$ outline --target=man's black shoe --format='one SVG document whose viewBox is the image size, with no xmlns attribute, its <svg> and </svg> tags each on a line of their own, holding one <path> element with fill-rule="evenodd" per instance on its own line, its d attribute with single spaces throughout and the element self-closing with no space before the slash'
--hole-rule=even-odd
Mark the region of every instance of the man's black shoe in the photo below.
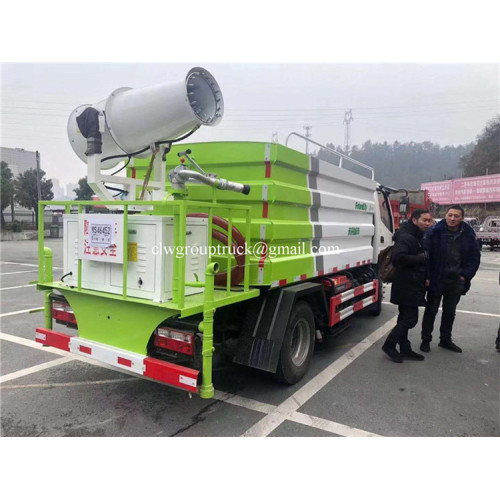
<svg viewBox="0 0 500 500">
<path fill-rule="evenodd" d="M 454 352 L 461 353 L 462 353 L 462 349 L 455 344 L 451 341 L 440 341 L 438 345 L 443 348 L 447 349 Z"/>
<path fill-rule="evenodd" d="M 430 342 L 426 341 L 422 341 L 421 346 L 420 344 L 420 349 L 422 352 L 426 352 L 426 353 L 430 352 Z"/>
<path fill-rule="evenodd" d="M 404 359 L 421 361 L 426 360 L 424 356 L 415 352 L 410 348 L 409 350 L 405 350 L 401 352 L 400 356 Z"/>
<path fill-rule="evenodd" d="M 402 363 L 404 361 L 403 360 L 400 354 L 396 349 L 394 346 L 392 346 L 384 344 L 381 349 L 388 355 L 391 360 L 398 363 Z"/>
</svg>

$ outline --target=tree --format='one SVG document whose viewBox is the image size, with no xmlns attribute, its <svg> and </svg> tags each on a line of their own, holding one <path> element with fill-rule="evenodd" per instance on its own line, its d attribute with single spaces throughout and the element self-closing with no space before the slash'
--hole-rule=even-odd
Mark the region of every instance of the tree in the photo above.
<svg viewBox="0 0 500 500">
<path fill-rule="evenodd" d="M 460 166 L 463 172 L 464 177 L 496 174 L 500 173 L 500 115 L 498 115 L 488 122 L 484 130 L 477 138 L 477 143 L 472 151 L 461 158 L 460 162 Z"/>
<path fill-rule="evenodd" d="M 26 208 L 30 208 L 34 209 L 36 218 L 36 224 L 38 229 L 38 201 L 37 178 L 37 169 L 31 169 L 22 173 L 15 181 L 15 198 L 20 205 Z M 48 179 L 44 179 L 45 173 L 42 169 L 40 172 L 41 200 L 52 200 L 53 196 L 52 187 L 53 187 L 52 180 Z"/>
<path fill-rule="evenodd" d="M 85 177 L 78 180 L 79 187 L 75 189 L 74 190 L 74 191 L 76 195 L 76 200 L 91 200 L 94 193 L 92 189 L 90 187 L 87 182 L 87 178 Z"/>
<path fill-rule="evenodd" d="M 11 205 L 13 208 L 13 202 L 14 188 L 13 175 L 11 169 L 5 161 L 1 161 L 0 164 L 1 173 L 0 184 L 1 189 L 0 200 L 1 204 L 0 208 L 1 222 L 1 227 L 5 227 L 6 224 L 4 216 L 4 210 L 7 206 Z M 12 220 L 13 223 L 13 217 Z"/>
<path fill-rule="evenodd" d="M 457 178 L 462 176 L 459 166 L 460 157 L 473 149 L 473 144 L 454 146 L 446 146 L 442 147 L 430 141 L 401 143 L 397 141 L 391 144 L 387 142 L 379 143 L 368 140 L 359 147 L 353 146 L 351 150 L 351 158 L 369 165 L 374 168 L 376 180 L 385 185 L 409 189 L 419 189 L 421 184 L 425 182 L 442 180 L 444 178 Z M 322 149 L 317 156 L 321 159 L 338 164 L 339 160 L 331 153 Z M 360 173 L 367 172 L 344 159 L 343 166 L 348 169 Z M 342 150 L 332 144 L 326 144 L 332 149 Z"/>
</svg>

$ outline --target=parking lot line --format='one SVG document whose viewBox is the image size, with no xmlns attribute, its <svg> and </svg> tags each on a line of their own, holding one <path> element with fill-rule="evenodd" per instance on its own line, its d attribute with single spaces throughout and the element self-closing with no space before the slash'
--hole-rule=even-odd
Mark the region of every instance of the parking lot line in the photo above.
<svg viewBox="0 0 500 500">
<path fill-rule="evenodd" d="M 457 308 L 456 312 L 459 313 L 469 314 L 483 316 L 500 318 L 500 314 L 496 314 L 479 312 L 474 311 L 462 310 L 458 310 Z M 390 303 L 392 302 L 382 302 L 382 304 L 387 305 L 391 305 L 395 306 L 397 305 Z M 439 311 L 442 311 L 442 308 L 439 308 Z"/>
<path fill-rule="evenodd" d="M 23 266 L 34 267 L 38 267 L 38 264 L 21 263 L 17 262 L 7 261 L 0 261 L 0 264 L 13 264 Z"/>
<path fill-rule="evenodd" d="M 277 427 L 286 420 L 318 392 L 335 377 L 375 343 L 384 336 L 395 326 L 397 317 L 393 317 L 362 341 L 336 360 L 288 398 L 271 412 L 245 432 L 242 436 L 249 437 L 267 436 Z"/>
<path fill-rule="evenodd" d="M 215 390 L 214 399 L 251 410 L 267 414 L 271 412 L 276 409 L 276 405 L 272 405 L 229 393 L 219 391 Z"/>
<path fill-rule="evenodd" d="M 33 264 L 16 262 L 6 261 L 0 261 L 0 264 L 11 264 L 23 266 L 34 267 L 38 267 L 38 264 Z M 61 267 L 53 266 L 54 269 L 64 269 Z"/>
<path fill-rule="evenodd" d="M 34 341 L 4 333 L 0 333 L 0 340 L 10 341 L 21 345 L 61 355 L 61 359 L 38 365 L 34 368 L 38 371 L 56 366 L 66 361 L 74 360 L 101 367 L 121 373 L 129 373 L 111 366 L 75 355 L 50 347 L 45 347 Z M 288 419 L 301 424 L 343 436 L 376 436 L 371 433 L 335 422 L 297 412 L 292 412 Z M 229 393 L 215 390 L 214 399 L 236 406 L 266 414 L 270 414 L 278 408 L 277 406 Z M 21 388 L 45 388 L 108 384 L 146 379 L 134 376 L 124 379 L 118 379 L 62 383 L 40 384 L 25 384 L 1 386 L 1 390 Z M 8 381 L 7 377 L 31 370 L 30 369 L 18 371 L 0 378 L 0 383 Z"/>
<path fill-rule="evenodd" d="M 8 385 L 0 386 L 0 390 L 14 389 L 37 388 L 46 388 L 69 387 L 110 384 L 126 382 L 136 381 L 140 379 L 135 377 L 128 378 L 114 379 L 91 381 L 83 381 L 77 382 L 57 383 L 35 384 L 26 384 Z"/>
<path fill-rule="evenodd" d="M 43 311 L 43 308 L 37 307 L 39 308 L 28 309 L 10 312 L 8 313 L 4 313 L 0 314 L 0 317 L 4 317 L 14 315 L 25 313 L 29 313 L 37 311 Z"/>
<path fill-rule="evenodd" d="M 0 276 L 11 275 L 16 274 L 31 273 L 38 272 L 38 270 L 36 269 L 31 269 L 33 270 L 20 271 L 10 272 L 0 273 Z"/>
<path fill-rule="evenodd" d="M 0 377 L 0 384 L 4 383 L 8 381 L 28 375 L 50 368 L 69 362 L 73 360 L 73 358 L 65 357 L 67 358 L 61 358 L 44 363 L 28 368 L 17 371 Z"/>
<path fill-rule="evenodd" d="M 0 340 L 4 340 L 47 352 L 57 354 L 63 357 L 67 357 L 89 364 L 125 374 L 130 376 L 131 374 L 129 371 L 120 369 L 98 361 L 82 357 L 63 350 L 47 346 L 43 346 L 42 344 L 35 341 L 12 335 L 0 332 Z M 137 377 L 143 379 L 138 374 Z"/>
<path fill-rule="evenodd" d="M 288 416 L 288 420 L 318 429 L 323 430 L 346 437 L 382 437 L 378 434 L 372 433 L 359 429 L 335 422 L 299 412 L 294 412 Z"/>
<path fill-rule="evenodd" d="M 13 335 L 0 332 L 0 340 L 12 342 L 17 344 L 51 353 L 58 354 L 61 356 L 69 356 L 73 357 L 74 355 L 60 349 L 55 348 L 51 347 L 45 347 L 41 344 L 33 340 L 27 339 Z"/>
<path fill-rule="evenodd" d="M 33 284 L 28 284 L 26 285 L 14 286 L 12 287 L 0 288 L 0 291 L 16 289 L 20 288 L 29 287 L 33 287 L 37 285 Z"/>
</svg>

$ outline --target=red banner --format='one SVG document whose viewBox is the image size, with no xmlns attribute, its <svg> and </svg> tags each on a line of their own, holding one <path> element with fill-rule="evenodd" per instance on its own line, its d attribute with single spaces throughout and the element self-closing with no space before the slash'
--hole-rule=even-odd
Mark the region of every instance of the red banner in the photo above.
<svg viewBox="0 0 500 500">
<path fill-rule="evenodd" d="M 455 180 L 426 183 L 421 184 L 421 190 L 428 190 L 431 200 L 435 203 L 442 205 L 457 203 L 464 204 L 477 203 L 500 202 L 500 174 L 493 175 L 454 179 Z"/>
<path fill-rule="evenodd" d="M 424 183 L 420 186 L 422 190 L 427 190 L 429 194 L 430 199 L 435 203 L 441 205 L 452 204 L 453 190 L 453 185 L 451 180 L 447 181 Z"/>
</svg>

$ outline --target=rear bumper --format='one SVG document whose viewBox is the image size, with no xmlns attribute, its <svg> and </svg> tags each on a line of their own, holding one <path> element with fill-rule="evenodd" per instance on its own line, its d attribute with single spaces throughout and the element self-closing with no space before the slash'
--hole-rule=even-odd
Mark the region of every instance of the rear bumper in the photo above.
<svg viewBox="0 0 500 500">
<path fill-rule="evenodd" d="M 198 393 L 198 379 L 199 371 L 189 368 L 131 352 L 96 342 L 69 335 L 44 328 L 36 328 L 36 341 L 43 344 L 111 365 L 118 368 L 130 371 L 135 374 L 173 386 L 194 393 Z"/>
</svg>

